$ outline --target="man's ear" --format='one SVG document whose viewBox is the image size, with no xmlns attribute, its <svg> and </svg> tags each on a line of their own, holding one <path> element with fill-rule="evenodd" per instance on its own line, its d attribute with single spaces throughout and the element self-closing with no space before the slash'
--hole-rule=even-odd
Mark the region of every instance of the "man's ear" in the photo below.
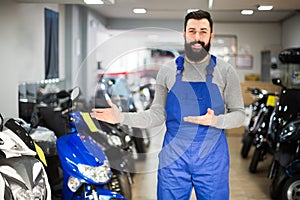
<svg viewBox="0 0 300 200">
<path fill-rule="evenodd" d="M 210 41 L 212 41 L 214 37 L 215 33 L 214 35 L 214 31 L 213 33 L 212 31 L 211 35 L 210 39 L 211 37 Z"/>
</svg>

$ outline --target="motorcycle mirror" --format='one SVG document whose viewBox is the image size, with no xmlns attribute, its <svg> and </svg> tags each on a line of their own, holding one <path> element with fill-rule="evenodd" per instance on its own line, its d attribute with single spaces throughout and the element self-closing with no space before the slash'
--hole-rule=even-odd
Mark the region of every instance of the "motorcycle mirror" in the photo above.
<svg viewBox="0 0 300 200">
<path fill-rule="evenodd" d="M 79 87 L 75 87 L 72 91 L 70 96 L 72 101 L 73 101 L 77 98 L 79 97 L 80 93 L 80 88 Z"/>
<path fill-rule="evenodd" d="M 3 129 L 3 126 L 4 120 L 2 115 L 0 113 L 0 131 L 4 130 Z"/>
<path fill-rule="evenodd" d="M 57 97 L 60 99 L 66 98 L 69 97 L 70 94 L 68 92 L 64 90 L 60 91 L 57 93 Z"/>
<path fill-rule="evenodd" d="M 261 93 L 259 89 L 257 88 L 255 88 L 251 91 L 253 95 L 259 95 Z"/>
<path fill-rule="evenodd" d="M 281 81 L 282 80 L 278 78 L 274 78 L 273 77 L 272 82 L 274 85 L 283 86 Z"/>
</svg>

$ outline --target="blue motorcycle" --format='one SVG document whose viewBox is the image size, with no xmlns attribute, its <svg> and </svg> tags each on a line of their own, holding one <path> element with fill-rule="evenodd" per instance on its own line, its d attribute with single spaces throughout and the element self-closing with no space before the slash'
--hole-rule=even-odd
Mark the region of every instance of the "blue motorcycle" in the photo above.
<svg viewBox="0 0 300 200">
<path fill-rule="evenodd" d="M 89 118 L 82 116 L 82 112 L 70 112 L 71 108 L 68 111 L 70 119 L 71 131 L 69 134 L 59 137 L 56 144 L 58 153 L 60 160 L 63 173 L 63 182 L 62 199 L 67 200 L 72 199 L 107 200 L 111 199 L 118 200 L 116 199 L 125 200 L 123 196 L 106 188 L 107 183 L 111 180 L 112 173 L 108 159 L 100 146 L 92 137 L 84 133 L 77 131 L 79 126 L 89 126 L 89 128 L 93 128 L 91 123 L 88 122 Z M 74 101 L 79 95 L 79 88 L 74 88 L 71 94 L 71 100 Z M 85 121 L 77 119 L 83 117 Z"/>
</svg>

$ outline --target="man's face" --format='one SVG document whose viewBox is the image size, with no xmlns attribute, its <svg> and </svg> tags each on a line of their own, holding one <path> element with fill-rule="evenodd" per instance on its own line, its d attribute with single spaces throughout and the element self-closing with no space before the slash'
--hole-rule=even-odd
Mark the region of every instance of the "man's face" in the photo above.
<svg viewBox="0 0 300 200">
<path fill-rule="evenodd" d="M 208 20 L 206 19 L 202 19 L 198 20 L 194 19 L 189 19 L 186 26 L 186 31 L 184 32 L 185 42 L 185 53 L 189 60 L 196 62 L 200 61 L 206 57 L 209 51 L 212 38 L 214 37 L 214 33 L 211 33 L 210 25 Z"/>
</svg>

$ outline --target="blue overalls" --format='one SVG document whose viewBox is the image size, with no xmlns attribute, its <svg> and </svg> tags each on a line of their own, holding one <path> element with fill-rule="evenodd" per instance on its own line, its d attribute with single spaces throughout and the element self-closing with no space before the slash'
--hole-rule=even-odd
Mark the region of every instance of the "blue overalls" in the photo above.
<svg viewBox="0 0 300 200">
<path fill-rule="evenodd" d="M 208 107 L 214 110 L 215 115 L 224 114 L 224 104 L 222 97 L 216 84 L 212 83 L 213 73 L 216 62 L 216 57 L 212 55 L 209 64 L 206 68 L 206 82 L 186 82 L 182 81 L 182 76 L 184 59 L 182 55 L 176 59 L 177 69 L 176 81 L 168 94 L 166 104 L 166 133 L 164 138 L 163 147 L 159 155 L 158 185 L 157 192 L 158 200 L 174 200 L 172 199 L 189 200 L 193 186 L 198 200 L 229 200 L 229 158 L 228 147 L 226 137 L 224 130 L 208 126 L 199 125 L 182 121 L 184 116 L 198 116 L 206 114 Z"/>
</svg>

